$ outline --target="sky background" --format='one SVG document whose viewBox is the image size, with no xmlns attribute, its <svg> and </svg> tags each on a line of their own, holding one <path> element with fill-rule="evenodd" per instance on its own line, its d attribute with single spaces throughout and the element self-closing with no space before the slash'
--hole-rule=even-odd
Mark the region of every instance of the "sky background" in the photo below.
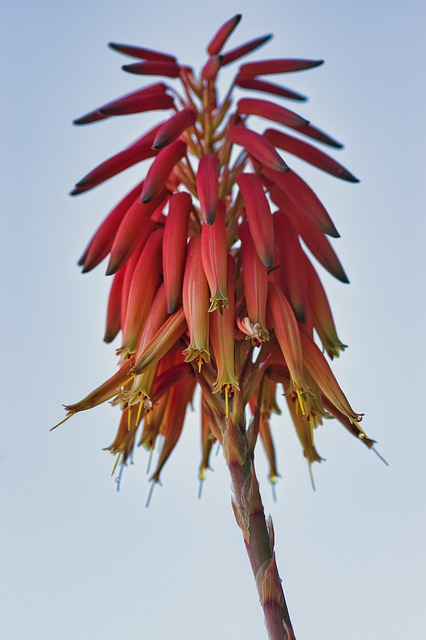
<svg viewBox="0 0 426 640">
<path fill-rule="evenodd" d="M 422 2 L 317 0 L 244 2 L 196 2 L 77 0 L 70 2 L 17 0 L 3 3 L 1 31 L 1 196 L 3 275 L 1 283 L 2 386 L 0 456 L 0 636 L 6 640 L 137 640 L 242 638 L 252 640 L 266 638 L 262 613 L 239 530 L 232 516 L 227 469 L 219 452 L 198 501 L 199 430 L 197 412 L 189 416 L 181 439 L 164 472 L 149 509 L 144 508 L 148 492 L 145 452 L 138 450 L 133 467 L 126 469 L 119 494 L 111 477 L 113 458 L 102 450 L 114 437 L 119 414 L 107 405 L 78 416 L 51 434 L 48 429 L 63 417 L 61 403 L 77 401 L 115 369 L 114 348 L 102 344 L 108 282 L 100 268 L 83 277 L 75 264 L 95 228 L 116 201 L 140 179 L 140 168 L 133 169 L 77 199 L 67 197 L 70 189 L 88 170 L 138 137 L 152 122 L 147 113 L 78 129 L 70 121 L 100 104 L 140 87 L 139 79 L 119 71 L 126 59 L 105 48 L 109 40 L 165 50 L 198 69 L 205 61 L 205 45 L 220 25 L 237 12 L 244 16 L 228 47 L 271 32 L 275 39 L 250 59 L 281 57 L 325 58 L 323 67 L 283 78 L 282 82 L 311 98 L 296 110 L 347 145 L 333 155 L 362 180 L 358 185 L 344 183 L 307 166 L 301 173 L 325 203 L 342 237 L 334 244 L 352 282 L 348 287 L 324 276 L 340 336 L 350 347 L 333 367 L 354 408 L 366 414 L 363 426 L 389 464 L 389 468 L 338 425 L 330 424 L 317 432 L 318 451 L 327 461 L 314 468 L 317 492 L 311 490 L 307 468 L 293 429 L 285 415 L 274 423 L 281 479 L 277 487 L 278 501 L 273 503 L 263 451 L 259 449 L 257 463 L 266 511 L 274 517 L 278 563 L 298 640 L 396 640 L 419 637 L 424 629 L 425 571 L 425 419 L 424 415 L 425 233 L 425 6 Z"/>
</svg>

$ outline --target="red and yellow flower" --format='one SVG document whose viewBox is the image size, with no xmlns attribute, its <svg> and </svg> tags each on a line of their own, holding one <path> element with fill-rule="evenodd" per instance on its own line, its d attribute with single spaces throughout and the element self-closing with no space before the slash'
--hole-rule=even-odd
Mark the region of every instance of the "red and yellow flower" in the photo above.
<svg viewBox="0 0 426 640">
<path fill-rule="evenodd" d="M 277 394 L 281 384 L 308 464 L 321 460 L 314 443 L 314 429 L 326 418 L 334 417 L 370 448 L 374 444 L 359 426 L 362 415 L 352 409 L 317 342 L 331 359 L 346 347 L 338 338 L 328 299 L 305 245 L 327 271 L 343 282 L 349 282 L 332 244 L 339 235 L 321 200 L 291 167 L 292 155 L 348 183 L 358 181 L 349 171 L 310 142 L 336 149 L 342 145 L 300 115 L 269 98 L 304 101 L 302 94 L 269 81 L 269 76 L 297 72 L 321 65 L 321 60 L 265 59 L 240 65 L 222 101 L 217 90 L 222 69 L 264 45 L 271 36 L 263 36 L 229 50 L 225 48 L 241 17 L 235 15 L 219 29 L 207 46 L 207 57 L 199 74 L 172 55 L 132 45 L 110 44 L 112 49 L 134 59 L 122 68 L 140 79 L 153 76 L 161 80 L 107 103 L 74 121 L 81 126 L 124 115 L 160 110 L 170 115 L 122 151 L 117 152 L 77 182 L 72 195 L 82 194 L 141 161 L 151 160 L 147 171 L 141 168 L 140 183 L 114 207 L 94 235 L 79 262 L 84 273 L 108 258 L 107 275 L 112 276 L 105 340 L 110 343 L 118 334 L 118 371 L 82 400 L 66 407 L 68 417 L 109 400 L 122 411 L 118 432 L 110 450 L 121 455 L 123 465 L 138 443 L 152 451 L 159 437 L 164 443 L 152 480 L 157 483 L 164 465 L 176 445 L 197 385 L 201 391 L 202 457 L 199 474 L 204 479 L 213 442 L 223 442 L 224 424 L 245 431 L 246 406 L 252 409 L 251 447 L 259 434 L 270 462 L 272 482 L 279 477 L 270 425 L 271 412 L 278 413 Z M 246 98 L 235 96 L 234 90 L 249 92 Z M 276 128 L 260 129 L 266 119 Z"/>
</svg>

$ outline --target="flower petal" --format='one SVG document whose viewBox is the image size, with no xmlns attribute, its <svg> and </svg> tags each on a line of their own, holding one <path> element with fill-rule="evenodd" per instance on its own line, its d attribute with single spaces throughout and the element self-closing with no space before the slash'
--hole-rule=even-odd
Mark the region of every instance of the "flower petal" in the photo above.
<svg viewBox="0 0 426 640">
<path fill-rule="evenodd" d="M 267 129 L 263 134 L 274 146 L 284 150 L 294 155 L 328 173 L 341 179 L 351 182 L 360 182 L 357 178 L 335 160 L 318 149 L 300 140 L 294 138 L 282 132 L 272 129 Z"/>
<path fill-rule="evenodd" d="M 259 48 L 267 42 L 272 38 L 272 33 L 264 36 L 257 38 L 242 45 L 230 51 L 223 54 L 222 66 L 225 66 L 246 55 Z"/>
<path fill-rule="evenodd" d="M 239 74 L 240 78 L 254 78 L 260 75 L 267 75 L 292 72 L 304 70 L 316 67 L 323 64 L 323 60 L 284 59 L 271 59 L 257 62 L 253 62 L 244 64 L 240 67 Z"/>
<path fill-rule="evenodd" d="M 109 117 L 103 110 L 129 102 L 133 102 L 143 104 L 145 99 L 149 96 L 155 95 L 156 96 L 165 95 L 166 87 L 165 83 L 157 83 L 125 95 L 102 106 L 90 112 L 85 115 L 74 120 L 72 124 L 79 125 L 87 124 L 102 120 Z M 171 105 L 173 107 L 173 99 Z"/>
<path fill-rule="evenodd" d="M 154 140 L 153 148 L 157 150 L 161 149 L 174 141 L 188 128 L 194 125 L 197 118 L 197 114 L 195 110 L 191 108 L 185 108 L 175 114 L 161 126 Z"/>
<path fill-rule="evenodd" d="M 204 362 L 210 362 L 209 343 L 209 292 L 208 283 L 203 268 L 201 254 L 201 239 L 199 235 L 191 238 L 189 243 L 183 285 L 183 307 L 189 330 L 190 344 L 183 352 L 186 363 L 197 359 L 199 371 Z"/>
<path fill-rule="evenodd" d="M 306 367 L 324 394 L 340 412 L 344 414 L 352 423 L 356 424 L 361 421 L 362 415 L 353 410 L 338 383 L 328 363 L 318 347 L 311 338 L 303 332 L 300 333 L 303 351 L 303 359 Z"/>
<path fill-rule="evenodd" d="M 143 180 L 137 185 L 118 203 L 101 224 L 96 231 L 78 262 L 79 266 L 82 266 L 82 272 L 85 273 L 91 270 L 99 264 L 109 253 L 113 244 L 116 233 L 127 211 L 136 198 L 139 198 L 142 191 Z"/>
<path fill-rule="evenodd" d="M 278 187 L 270 190 L 271 199 L 278 207 L 295 215 L 297 211 L 319 229 L 332 237 L 340 237 L 338 232 L 328 213 L 314 192 L 294 171 L 290 170 L 286 173 L 287 179 L 283 179 L 282 174 L 277 172 L 273 173 L 267 168 L 262 168 L 262 173 Z"/>
<path fill-rule="evenodd" d="M 275 171 L 279 172 L 288 171 L 288 167 L 270 142 L 260 134 L 241 125 L 235 125 L 229 130 L 228 135 L 229 140 L 234 143 L 239 145 L 245 148 L 249 154 L 256 158 L 261 164 Z"/>
<path fill-rule="evenodd" d="M 266 93 L 268 93 L 282 97 L 299 101 L 304 101 L 308 98 L 291 90 L 272 83 L 260 80 L 256 78 L 248 78 L 237 76 L 235 83 L 238 87 Z"/>
<path fill-rule="evenodd" d="M 308 121 L 297 114 L 288 109 L 270 101 L 252 98 L 243 98 L 238 101 L 237 110 L 239 114 L 250 115 L 254 115 L 274 121 L 289 127 L 298 129 L 302 126 L 308 124 Z"/>
<path fill-rule="evenodd" d="M 270 282 L 268 294 L 268 308 L 273 328 L 282 352 L 286 363 L 290 372 L 291 378 L 300 393 L 305 389 L 306 385 L 303 370 L 303 361 L 301 337 L 296 318 L 290 305 L 283 292 L 274 284 Z"/>
<path fill-rule="evenodd" d="M 222 48 L 230 36 L 237 26 L 241 19 L 241 14 L 237 14 L 223 24 L 216 33 L 209 43 L 207 47 L 207 51 L 210 56 L 216 55 L 220 53 Z"/>
<path fill-rule="evenodd" d="M 294 313 L 298 321 L 303 323 L 306 319 L 307 287 L 305 264 L 305 256 L 299 242 L 297 230 L 289 217 L 281 211 L 276 211 L 273 216 L 274 225 L 275 243 L 278 250 L 279 270 L 284 291 L 290 303 Z"/>
<path fill-rule="evenodd" d="M 252 325 L 259 325 L 257 332 L 259 342 L 262 342 L 262 332 L 266 339 L 267 334 L 265 317 L 267 297 L 268 293 L 268 275 L 266 267 L 259 257 L 257 252 L 247 223 L 240 224 L 239 233 L 241 241 L 242 265 L 242 271 L 244 287 L 244 294 L 247 310 L 248 317 Z"/>
<path fill-rule="evenodd" d="M 217 155 L 212 152 L 201 157 L 198 166 L 196 180 L 197 193 L 204 222 L 208 224 L 213 224 L 215 219 L 218 205 L 219 187 L 219 159 Z"/>
<path fill-rule="evenodd" d="M 228 306 L 228 299 L 226 291 L 227 284 L 227 243 L 225 217 L 226 213 L 226 207 L 224 201 L 219 201 L 218 209 L 214 223 L 210 225 L 203 223 L 201 233 L 201 255 L 203 267 L 209 285 L 211 305 L 209 311 L 218 310 L 220 314 L 224 308 Z"/>
<path fill-rule="evenodd" d="M 99 165 L 80 180 L 72 191 L 70 195 L 77 195 L 91 189 L 128 168 L 146 159 L 154 156 L 157 152 L 151 148 L 159 126 L 158 124 L 156 127 L 130 145 L 130 146 L 106 160 Z"/>
<path fill-rule="evenodd" d="M 139 341 L 141 333 L 150 310 L 151 305 L 160 282 L 161 266 L 161 254 L 163 230 L 159 228 L 150 235 L 140 256 L 133 274 L 132 280 L 129 292 L 125 323 L 123 327 L 123 342 L 121 350 L 130 353 L 135 351 Z"/>
<path fill-rule="evenodd" d="M 160 151 L 149 169 L 145 181 L 141 201 L 146 204 L 153 200 L 158 193 L 165 185 L 170 174 L 174 167 L 181 159 L 185 155 L 187 147 L 186 143 L 181 140 L 177 140 Z"/>
<path fill-rule="evenodd" d="M 167 190 L 163 190 L 148 204 L 141 203 L 139 197 L 136 198 L 126 213 L 117 231 L 111 250 L 106 275 L 111 275 L 120 269 L 129 259 L 136 248 L 142 241 L 147 240 L 154 226 L 150 219 L 157 209 L 162 209 L 168 197 Z"/>
<path fill-rule="evenodd" d="M 182 285 L 184 273 L 187 249 L 188 225 L 189 216 L 193 206 L 191 196 L 185 192 L 173 194 L 169 202 L 169 207 L 164 230 L 162 254 L 163 274 L 167 303 L 168 313 L 175 311 L 181 299 Z"/>
<path fill-rule="evenodd" d="M 148 344 L 143 354 L 136 363 L 133 370 L 133 374 L 140 374 L 154 364 L 164 357 L 186 330 L 187 326 L 183 308 L 180 308 L 179 310 L 170 315 Z"/>
<path fill-rule="evenodd" d="M 149 61 L 176 63 L 176 59 L 174 56 L 153 50 L 137 46 L 114 43 L 109 43 L 108 46 L 115 51 L 131 57 Z"/>
<path fill-rule="evenodd" d="M 129 73 L 139 75 L 153 75 L 174 78 L 179 77 L 180 73 L 180 66 L 174 62 L 165 61 L 148 61 L 146 62 L 140 62 L 123 65 L 122 69 Z"/>
<path fill-rule="evenodd" d="M 106 329 L 105 328 L 104 342 L 108 343 L 112 342 L 120 330 L 121 328 L 121 313 L 122 293 L 125 274 L 125 269 L 120 269 L 114 276 L 109 295 L 107 308 Z"/>
<path fill-rule="evenodd" d="M 256 174 L 243 173 L 239 175 L 236 181 L 241 191 L 245 206 L 247 219 L 254 245 L 260 259 L 268 268 L 272 268 L 274 256 L 274 236 L 273 221 L 269 204 L 260 179 Z"/>
</svg>

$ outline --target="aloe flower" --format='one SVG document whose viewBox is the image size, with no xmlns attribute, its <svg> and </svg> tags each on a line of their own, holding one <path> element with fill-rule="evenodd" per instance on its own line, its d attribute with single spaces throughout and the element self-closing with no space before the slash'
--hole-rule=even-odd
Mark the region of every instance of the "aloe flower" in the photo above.
<svg viewBox="0 0 426 640">
<path fill-rule="evenodd" d="M 359 426 L 363 414 L 353 409 L 327 362 L 346 348 L 339 338 L 328 299 L 310 254 L 339 281 L 349 282 L 333 246 L 339 235 L 321 200 L 291 167 L 293 156 L 337 178 L 354 183 L 359 180 L 315 144 L 334 150 L 342 145 L 281 102 L 301 103 L 305 98 L 293 90 L 271 82 L 269 78 L 321 66 L 322 60 L 266 59 L 242 64 L 223 95 L 219 88 L 220 71 L 268 42 L 270 34 L 228 50 L 226 44 L 241 18 L 238 14 L 223 25 L 207 45 L 207 58 L 198 73 L 172 55 L 132 45 L 111 44 L 111 49 L 132 59 L 122 70 L 135 75 L 136 90 L 88 112 L 74 122 L 80 126 L 125 115 L 162 110 L 159 124 L 85 175 L 74 187 L 72 196 L 88 191 L 130 167 L 149 159 L 148 168 L 141 168 L 139 183 L 113 207 L 92 238 L 78 263 L 86 273 L 108 258 L 106 273 L 112 279 L 104 341 L 117 340 L 118 370 L 107 373 L 106 380 L 79 402 L 65 406 L 67 417 L 109 401 L 121 414 L 117 435 L 108 449 L 116 456 L 115 467 L 121 471 L 140 444 L 151 454 L 159 441 L 163 446 L 151 476 L 152 488 L 158 483 L 168 459 L 177 444 L 197 386 L 200 390 L 200 426 L 202 447 L 198 478 L 204 482 L 214 442 L 220 443 L 231 474 L 235 518 L 242 531 L 265 616 L 269 637 L 274 640 L 295 638 L 274 556 L 274 534 L 271 519 L 266 522 L 254 466 L 254 450 L 260 437 L 270 465 L 269 479 L 275 484 L 279 476 L 277 455 L 270 427 L 271 413 L 280 413 L 279 398 L 284 396 L 308 466 L 322 460 L 315 447 L 314 433 L 324 420 L 334 418 L 370 449 L 374 443 Z M 153 76 L 160 81 L 141 87 L 137 84 Z"/>
</svg>

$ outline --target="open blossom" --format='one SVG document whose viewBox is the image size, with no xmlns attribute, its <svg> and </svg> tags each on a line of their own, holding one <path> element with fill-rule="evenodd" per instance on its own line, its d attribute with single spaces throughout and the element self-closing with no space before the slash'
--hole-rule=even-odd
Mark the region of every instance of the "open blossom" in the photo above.
<svg viewBox="0 0 426 640">
<path fill-rule="evenodd" d="M 306 246 L 325 270 L 344 283 L 349 281 L 333 246 L 339 235 L 322 201 L 292 168 L 293 155 L 330 175 L 351 183 L 357 182 L 355 176 L 315 144 L 337 150 L 342 145 L 307 119 L 283 104 L 286 99 L 298 104 L 305 99 L 300 93 L 271 81 L 269 77 L 317 68 L 323 61 L 283 58 L 245 62 L 237 69 L 229 87 L 219 91 L 220 71 L 267 43 L 269 35 L 229 49 L 227 43 L 242 16 L 234 16 L 220 28 L 207 46 L 207 57 L 199 73 L 170 54 L 136 46 L 113 43 L 110 48 L 133 59 L 122 68 L 135 76 L 136 90 L 92 110 L 74 122 L 80 126 L 130 114 L 161 110 L 160 123 L 84 176 L 72 191 L 73 196 L 88 191 L 128 168 L 149 159 L 148 169 L 142 168 L 138 184 L 114 206 L 92 238 L 79 262 L 85 273 L 107 258 L 107 273 L 112 282 L 108 305 L 105 342 L 117 341 L 118 371 L 107 373 L 105 382 L 79 402 L 66 406 L 67 417 L 109 401 L 122 412 L 117 435 L 109 448 L 123 465 L 139 444 L 152 451 L 158 438 L 164 443 L 151 479 L 156 483 L 183 430 L 187 410 L 192 406 L 196 387 L 200 388 L 202 444 L 200 478 L 204 480 L 213 443 L 223 441 L 223 420 L 246 430 L 247 409 L 252 412 L 251 447 L 260 435 L 270 464 L 270 478 L 274 483 L 280 474 L 270 426 L 271 413 L 280 413 L 278 398 L 284 394 L 308 465 L 321 459 L 314 445 L 314 429 L 333 416 L 370 448 L 373 444 L 358 424 L 363 415 L 353 410 L 327 362 L 346 348 L 338 336 L 328 299 Z M 146 78 L 156 77 L 156 83 L 138 86 Z"/>
</svg>

